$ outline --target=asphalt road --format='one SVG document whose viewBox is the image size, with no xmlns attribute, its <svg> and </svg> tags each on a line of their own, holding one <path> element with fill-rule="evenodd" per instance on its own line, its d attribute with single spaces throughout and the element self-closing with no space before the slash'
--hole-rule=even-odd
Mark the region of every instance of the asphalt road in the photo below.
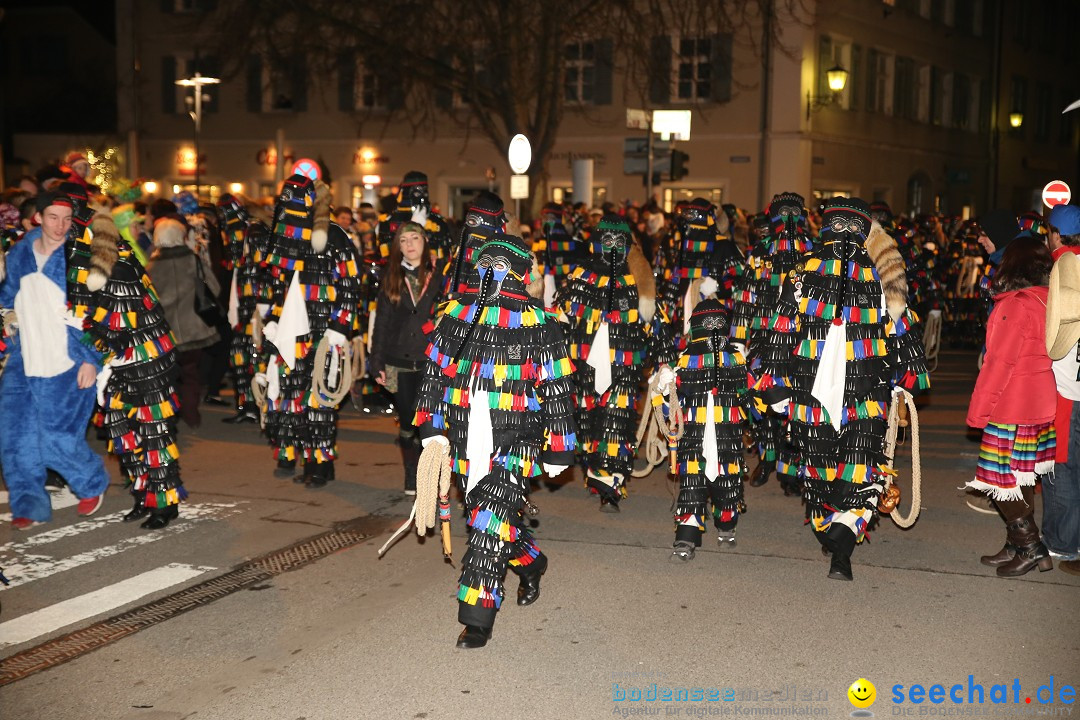
<svg viewBox="0 0 1080 720">
<path fill-rule="evenodd" d="M 443 562 L 436 537 L 419 540 L 412 532 L 379 560 L 375 550 L 411 506 L 400 490 L 400 467 L 391 420 L 345 412 L 338 480 L 319 491 L 273 477 L 269 452 L 254 428 L 222 425 L 215 409 L 206 409 L 203 429 L 182 436 L 184 478 L 192 496 L 181 520 L 155 536 L 116 520 L 129 505 L 118 484 L 94 521 L 77 522 L 73 507 L 58 510 L 52 523 L 22 533 L 0 528 L 0 560 L 14 583 L 0 593 L 0 642 L 6 623 L 82 597 L 108 597 L 112 587 L 165 566 L 187 567 L 190 579 L 1 649 L 5 658 L 235 568 L 249 560 L 359 518 L 372 537 L 291 572 L 254 584 L 52 668 L 0 688 L 2 718 L 277 719 L 518 717 L 522 718 L 585 718 L 641 714 L 685 716 L 765 714 L 849 716 L 848 685 L 862 677 L 877 685 L 874 715 L 1023 714 L 1039 710 L 1066 717 L 1073 704 L 1039 705 L 1038 687 L 1053 680 L 1055 693 L 1080 684 L 1079 578 L 1057 571 L 999 580 L 977 555 L 998 550 L 1005 534 L 1000 518 L 970 510 L 959 486 L 973 474 L 978 444 L 962 423 L 975 375 L 972 354 L 945 354 L 922 412 L 923 510 L 914 528 L 904 531 L 886 519 L 856 551 L 853 584 L 826 579 L 828 564 L 804 524 L 801 504 L 783 496 L 775 481 L 746 491 L 749 511 L 740 521 L 737 549 L 723 551 L 708 543 L 689 565 L 670 561 L 672 482 L 660 471 L 633 483 L 621 515 L 603 514 L 572 473 L 532 497 L 541 510 L 534 532 L 551 561 L 538 603 L 523 609 L 512 603 L 515 578 L 487 649 L 455 650 L 457 569 Z M 961 685 L 963 704 L 892 702 L 915 685 Z M 1019 679 L 1018 703 L 989 705 L 994 684 L 1006 684 L 1009 701 Z M 984 688 L 986 704 L 967 704 L 969 677 Z M 465 550 L 463 522 L 454 517 L 455 557 Z M 647 700 L 668 690 L 673 700 Z"/>
</svg>

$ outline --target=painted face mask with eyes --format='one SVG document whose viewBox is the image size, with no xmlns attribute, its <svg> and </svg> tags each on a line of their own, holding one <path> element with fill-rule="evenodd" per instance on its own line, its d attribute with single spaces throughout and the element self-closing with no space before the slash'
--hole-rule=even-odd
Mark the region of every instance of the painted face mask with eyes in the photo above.
<svg viewBox="0 0 1080 720">
<path fill-rule="evenodd" d="M 731 322 L 729 309 L 715 299 L 708 299 L 701 302 L 695 307 L 690 320 L 690 343 L 704 343 L 710 352 L 721 352 L 727 349 Z"/>
<path fill-rule="evenodd" d="M 510 235 L 500 235 L 487 241 L 479 250 L 477 254 L 476 271 L 480 277 L 480 286 L 481 302 L 490 302 L 500 294 L 510 294 L 520 296 L 521 300 L 527 297 L 526 287 L 532 266 L 532 257 L 531 250 L 522 238 Z"/>
<path fill-rule="evenodd" d="M 605 214 L 590 235 L 590 250 L 592 254 L 603 258 L 606 264 L 610 264 L 616 267 L 625 260 L 631 246 L 631 231 L 627 222 L 620 216 L 613 214 Z"/>
<path fill-rule="evenodd" d="M 864 201 L 856 198 L 834 198 L 824 207 L 821 234 L 823 242 L 825 255 L 838 259 L 851 259 L 863 246 L 871 224 L 868 207 Z"/>
<path fill-rule="evenodd" d="M 796 193 L 786 192 L 774 196 L 768 210 L 769 220 L 772 233 L 776 236 L 784 235 L 791 237 L 797 234 L 806 234 L 806 212 L 804 198 Z"/>
</svg>

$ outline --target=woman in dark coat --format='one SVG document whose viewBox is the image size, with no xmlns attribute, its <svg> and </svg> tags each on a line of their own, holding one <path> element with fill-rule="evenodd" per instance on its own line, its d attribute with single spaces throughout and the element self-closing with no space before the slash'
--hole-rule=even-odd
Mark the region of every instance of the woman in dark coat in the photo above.
<svg viewBox="0 0 1080 720">
<path fill-rule="evenodd" d="M 156 290 L 167 321 L 175 338 L 180 368 L 179 398 L 181 419 L 192 428 L 198 427 L 201 421 L 199 405 L 203 396 L 199 368 L 203 350 L 219 340 L 217 331 L 205 323 L 195 311 L 195 294 L 197 281 L 196 264 L 201 261 L 187 242 L 193 239 L 186 224 L 176 215 L 157 220 L 154 230 L 154 250 L 146 269 Z M 204 268 L 204 278 L 215 296 L 219 288 L 213 274 Z"/>
<path fill-rule="evenodd" d="M 415 495 L 417 465 L 421 451 L 420 440 L 412 421 L 415 413 L 427 342 L 423 326 L 431 319 L 433 307 L 442 286 L 441 275 L 432 260 L 425 231 L 418 223 L 406 222 L 398 228 L 390 245 L 390 255 L 380 283 L 380 290 L 377 300 L 369 369 L 372 377 L 393 394 L 399 422 L 399 444 L 405 470 L 405 493 Z"/>
</svg>

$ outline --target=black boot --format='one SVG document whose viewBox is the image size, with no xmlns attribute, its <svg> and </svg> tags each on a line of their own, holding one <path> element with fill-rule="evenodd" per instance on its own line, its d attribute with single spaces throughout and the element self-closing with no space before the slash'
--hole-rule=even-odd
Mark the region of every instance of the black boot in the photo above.
<svg viewBox="0 0 1080 720">
<path fill-rule="evenodd" d="M 1046 547 L 1041 540 L 1033 515 L 1029 513 L 1008 523 L 1009 536 L 1016 549 L 1014 557 L 1007 562 L 997 567 L 997 575 L 1001 577 L 1014 577 L 1023 575 L 1036 567 L 1042 572 L 1053 570 L 1053 562 Z"/>
<path fill-rule="evenodd" d="M 796 477 L 788 474 L 778 473 L 777 477 L 783 490 L 784 497 L 801 497 L 802 493 L 800 480 Z"/>
<path fill-rule="evenodd" d="M 221 422 L 228 424 L 256 423 L 260 420 L 257 410 L 242 406 L 238 406 L 236 414 L 222 419 Z"/>
<path fill-rule="evenodd" d="M 400 448 L 404 470 L 404 494 L 411 496 L 416 494 L 416 484 L 418 464 L 422 453 L 422 449 L 418 435 L 414 433 L 409 436 L 399 436 L 398 443 Z"/>
<path fill-rule="evenodd" d="M 150 511 L 144 504 L 144 495 L 140 493 L 135 495 L 134 505 L 132 510 L 127 513 L 123 516 L 123 522 L 132 522 L 144 518 Z"/>
<path fill-rule="evenodd" d="M 333 461 L 328 461 L 321 463 L 305 463 L 304 486 L 309 489 L 323 488 L 333 477 Z"/>
<path fill-rule="evenodd" d="M 844 525 L 835 522 L 830 525 L 827 535 L 827 540 L 832 544 L 832 557 L 828 577 L 833 579 L 853 581 L 851 558 L 856 542 L 856 537 L 852 530 Z"/>
<path fill-rule="evenodd" d="M 165 528 L 170 522 L 178 517 L 178 505 L 171 505 L 164 508 L 150 510 L 150 518 L 143 522 L 140 527 L 150 530 L 155 530 Z"/>
<path fill-rule="evenodd" d="M 549 564 L 546 555 L 541 553 L 533 562 L 518 571 L 520 582 L 517 597 L 517 605 L 522 606 L 530 605 L 538 599 L 540 591 L 540 581 Z"/>
<path fill-rule="evenodd" d="M 750 476 L 748 482 L 751 487 L 759 487 L 765 484 L 777 466 L 775 461 L 770 461 L 760 460 Z"/>
<path fill-rule="evenodd" d="M 492 634 L 492 628 L 483 628 L 478 626 L 466 625 L 457 640 L 456 647 L 462 649 L 474 649 L 484 647 Z"/>
<path fill-rule="evenodd" d="M 274 473 L 275 477 L 284 478 L 291 478 L 295 475 L 296 461 L 295 459 L 291 460 L 284 458 L 279 458 Z"/>
</svg>

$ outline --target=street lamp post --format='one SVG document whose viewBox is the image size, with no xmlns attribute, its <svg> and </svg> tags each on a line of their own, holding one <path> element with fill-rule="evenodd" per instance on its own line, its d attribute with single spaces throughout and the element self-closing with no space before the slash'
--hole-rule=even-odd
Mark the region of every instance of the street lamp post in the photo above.
<svg viewBox="0 0 1080 720">
<path fill-rule="evenodd" d="M 199 143 L 201 127 L 202 109 L 203 100 L 210 100 L 209 96 L 203 94 L 203 86 L 221 83 L 219 78 L 203 76 L 197 72 L 191 77 L 175 81 L 176 85 L 185 87 L 194 88 L 193 94 L 186 97 L 185 102 L 193 108 L 188 112 L 194 123 L 195 167 L 194 171 L 195 183 L 195 197 L 200 198 L 200 148 Z"/>
</svg>

